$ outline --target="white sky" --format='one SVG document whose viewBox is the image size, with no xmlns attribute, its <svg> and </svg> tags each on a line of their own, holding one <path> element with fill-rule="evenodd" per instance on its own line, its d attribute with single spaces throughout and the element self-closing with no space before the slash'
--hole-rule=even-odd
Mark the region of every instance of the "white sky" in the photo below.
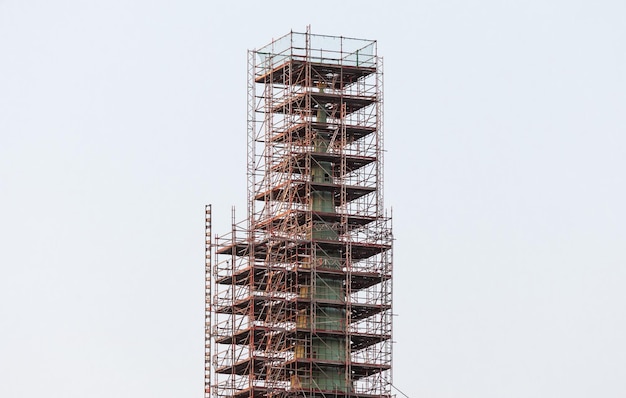
<svg viewBox="0 0 626 398">
<path fill-rule="evenodd" d="M 242 218 L 245 212 L 246 49 L 261 46 L 291 30 L 302 31 L 311 23 L 313 33 L 376 39 L 385 61 L 386 205 L 394 208 L 395 258 L 395 323 L 394 384 L 413 398 L 626 397 L 626 49 L 626 2 L 605 0 L 447 1 L 438 0 L 396 1 L 236 2 L 140 0 L 77 1 L 0 0 L 0 396 L 10 398 L 201 397 L 203 388 L 204 203 L 214 203 L 216 233 L 229 229 L 230 205 L 236 205 Z"/>
</svg>

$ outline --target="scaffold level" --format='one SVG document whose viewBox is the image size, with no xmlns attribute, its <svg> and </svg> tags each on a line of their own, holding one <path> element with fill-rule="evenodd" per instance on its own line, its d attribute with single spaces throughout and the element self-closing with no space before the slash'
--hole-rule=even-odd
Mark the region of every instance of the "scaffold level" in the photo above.
<svg viewBox="0 0 626 398">
<path fill-rule="evenodd" d="M 233 211 L 231 232 L 211 237 L 211 208 L 207 206 L 205 398 L 303 397 L 374 398 L 391 397 L 392 333 L 392 242 L 391 223 L 383 204 L 383 69 L 375 41 L 307 33 L 292 32 L 259 49 L 248 52 L 248 212 L 245 220 L 237 223 Z"/>
</svg>

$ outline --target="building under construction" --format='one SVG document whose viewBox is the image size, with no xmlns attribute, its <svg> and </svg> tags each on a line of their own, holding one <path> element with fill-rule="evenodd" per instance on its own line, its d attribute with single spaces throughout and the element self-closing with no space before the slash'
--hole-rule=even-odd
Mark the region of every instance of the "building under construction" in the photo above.
<svg viewBox="0 0 626 398">
<path fill-rule="evenodd" d="M 227 234 L 213 236 L 211 229 L 211 206 L 206 208 L 206 339 L 205 398 L 309 397 L 368 398 L 391 396 L 392 332 L 392 244 L 391 221 L 383 206 L 383 72 L 375 41 L 307 33 L 292 32 L 248 54 L 248 141 L 247 154 L 248 208 L 245 220 L 237 223 L 233 212 L 232 229 Z"/>
</svg>

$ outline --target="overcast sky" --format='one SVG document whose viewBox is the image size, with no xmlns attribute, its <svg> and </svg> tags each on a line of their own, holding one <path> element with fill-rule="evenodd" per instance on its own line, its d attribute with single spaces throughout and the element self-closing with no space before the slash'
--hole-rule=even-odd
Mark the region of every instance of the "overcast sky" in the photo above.
<svg viewBox="0 0 626 398">
<path fill-rule="evenodd" d="M 392 1 L 241 2 L 140 0 L 78 1 L 0 0 L 0 396 L 10 398 L 202 397 L 203 391 L 204 341 L 204 204 L 214 204 L 214 232 L 228 231 L 232 204 L 245 216 L 246 52 L 292 30 L 304 31 L 309 23 L 313 33 L 376 39 L 385 62 L 385 204 L 393 208 L 395 237 L 394 384 L 411 398 L 624 398 L 626 387 L 626 2 L 615 0 L 448 1 L 444 0 Z"/>
</svg>

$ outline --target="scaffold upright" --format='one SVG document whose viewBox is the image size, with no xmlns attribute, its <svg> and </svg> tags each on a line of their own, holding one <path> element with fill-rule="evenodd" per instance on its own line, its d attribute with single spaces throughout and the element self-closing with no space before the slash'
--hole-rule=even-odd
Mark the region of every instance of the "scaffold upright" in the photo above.
<svg viewBox="0 0 626 398">
<path fill-rule="evenodd" d="M 391 397 L 392 333 L 392 246 L 391 220 L 383 205 L 383 69 L 375 41 L 313 34 L 292 32 L 248 54 L 248 214 L 245 220 L 236 223 L 234 213 L 231 232 L 211 239 L 210 208 L 207 208 L 207 254 L 205 398 L 317 397 L 352 398 Z"/>
</svg>

